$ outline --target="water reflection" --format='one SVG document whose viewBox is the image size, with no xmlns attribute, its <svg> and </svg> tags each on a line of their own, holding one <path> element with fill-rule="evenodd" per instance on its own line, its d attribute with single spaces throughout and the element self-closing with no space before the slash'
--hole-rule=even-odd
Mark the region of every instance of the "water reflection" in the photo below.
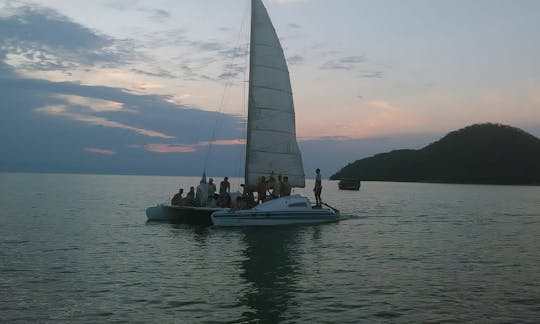
<svg viewBox="0 0 540 324">
<path fill-rule="evenodd" d="M 173 230 L 173 235 L 184 235 L 187 233 L 192 234 L 193 239 L 197 244 L 202 245 L 206 245 L 209 237 L 209 226 L 202 226 L 183 224 L 169 224 Z"/>
<path fill-rule="evenodd" d="M 241 277 L 251 285 L 241 299 L 242 303 L 251 309 L 242 315 L 242 321 L 260 321 L 274 323 L 284 320 L 285 313 L 293 311 L 295 305 L 294 296 L 295 288 L 300 272 L 299 254 L 302 229 L 298 227 L 289 227 L 285 228 L 251 228 L 243 230 L 243 241 L 246 247 L 243 253 L 245 259 L 241 264 Z M 290 314 L 286 317 L 290 319 Z"/>
</svg>

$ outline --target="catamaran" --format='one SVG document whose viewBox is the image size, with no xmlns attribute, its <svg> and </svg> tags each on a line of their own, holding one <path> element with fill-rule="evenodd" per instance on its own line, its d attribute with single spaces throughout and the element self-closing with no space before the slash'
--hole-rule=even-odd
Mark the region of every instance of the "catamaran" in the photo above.
<svg viewBox="0 0 540 324">
<path fill-rule="evenodd" d="M 248 109 L 244 192 L 254 192 L 261 177 L 277 175 L 287 176 L 291 187 L 305 188 L 305 177 L 301 155 L 296 138 L 294 104 L 288 68 L 280 42 L 262 0 L 251 0 L 251 24 Z M 146 214 L 149 221 L 164 221 L 193 224 L 224 226 L 248 226 L 323 223 L 338 221 L 341 215 L 338 210 L 325 204 L 313 206 L 307 197 L 294 195 L 273 199 L 265 202 L 250 209 L 240 210 L 226 208 L 197 206 L 178 206 L 163 204 L 148 208 Z"/>
<path fill-rule="evenodd" d="M 287 176 L 292 187 L 305 187 L 305 177 L 301 155 L 296 138 L 294 104 L 288 68 L 282 47 L 266 9 L 261 0 L 251 0 L 251 21 L 249 83 L 245 173 L 245 190 L 255 192 L 257 185 L 262 176 L 277 175 Z M 292 195 L 269 200 L 251 209 L 214 211 L 211 215 L 213 226 L 250 226 L 324 223 L 338 221 L 341 215 L 338 210 L 329 206 L 312 205 L 307 197 Z"/>
</svg>

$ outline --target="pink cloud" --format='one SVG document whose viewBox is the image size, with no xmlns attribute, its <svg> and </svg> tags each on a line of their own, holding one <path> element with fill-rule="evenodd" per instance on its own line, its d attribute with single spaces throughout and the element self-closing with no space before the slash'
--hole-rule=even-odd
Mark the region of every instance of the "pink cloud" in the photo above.
<svg viewBox="0 0 540 324">
<path fill-rule="evenodd" d="M 189 153 L 196 152 L 197 150 L 194 146 L 178 144 L 148 144 L 143 147 L 148 151 L 158 153 Z"/>
<path fill-rule="evenodd" d="M 224 145 L 245 145 L 245 140 L 243 139 L 232 139 L 228 140 L 220 140 L 201 142 L 195 145 L 198 146 L 206 146 L 211 144 L 219 146 Z"/>
<path fill-rule="evenodd" d="M 148 144 L 143 147 L 148 151 L 158 153 L 190 153 L 198 151 L 198 147 L 201 147 L 211 145 L 221 146 L 230 145 L 245 145 L 245 139 L 231 139 L 229 140 L 225 140 L 207 141 L 189 145 L 185 144 Z"/>
<path fill-rule="evenodd" d="M 84 150 L 88 152 L 105 155 L 115 155 L 117 152 L 113 150 L 104 149 L 96 148 L 85 148 Z"/>
</svg>

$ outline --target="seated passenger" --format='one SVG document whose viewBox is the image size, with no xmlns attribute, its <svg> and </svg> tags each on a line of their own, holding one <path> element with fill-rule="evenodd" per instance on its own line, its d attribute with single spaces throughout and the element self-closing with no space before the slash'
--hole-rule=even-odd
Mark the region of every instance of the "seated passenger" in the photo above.
<svg viewBox="0 0 540 324">
<path fill-rule="evenodd" d="M 195 206 L 195 190 L 193 186 L 189 188 L 191 189 L 190 190 L 187 195 L 185 199 L 185 205 L 191 206 Z"/>
<path fill-rule="evenodd" d="M 175 205 L 178 206 L 182 204 L 183 196 L 182 198 L 183 190 L 181 187 L 178 192 L 178 193 L 175 194 L 171 200 L 171 205 Z"/>
<path fill-rule="evenodd" d="M 236 209 L 240 210 L 247 209 L 247 203 L 245 199 L 241 196 L 238 196 L 236 199 Z"/>
<path fill-rule="evenodd" d="M 282 185 L 281 196 L 290 196 L 291 194 L 291 189 L 292 189 L 290 184 L 288 181 L 288 176 L 284 176 Z"/>
<path fill-rule="evenodd" d="M 210 199 L 208 204 L 208 208 L 209 207 L 213 208 L 218 207 L 219 197 L 219 195 L 217 194 L 213 194 Z"/>
</svg>

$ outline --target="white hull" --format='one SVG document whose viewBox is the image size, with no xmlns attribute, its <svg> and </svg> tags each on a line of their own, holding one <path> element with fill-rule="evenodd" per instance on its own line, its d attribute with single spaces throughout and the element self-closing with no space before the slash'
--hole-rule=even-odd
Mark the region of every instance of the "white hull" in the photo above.
<svg viewBox="0 0 540 324">
<path fill-rule="evenodd" d="M 307 198 L 297 195 L 294 196 L 284 197 L 266 202 L 252 209 L 233 211 L 225 211 L 215 212 L 211 215 L 213 226 L 268 226 L 285 225 L 308 224 L 313 224 L 335 222 L 340 219 L 339 211 L 320 207 L 312 207 Z"/>
</svg>

